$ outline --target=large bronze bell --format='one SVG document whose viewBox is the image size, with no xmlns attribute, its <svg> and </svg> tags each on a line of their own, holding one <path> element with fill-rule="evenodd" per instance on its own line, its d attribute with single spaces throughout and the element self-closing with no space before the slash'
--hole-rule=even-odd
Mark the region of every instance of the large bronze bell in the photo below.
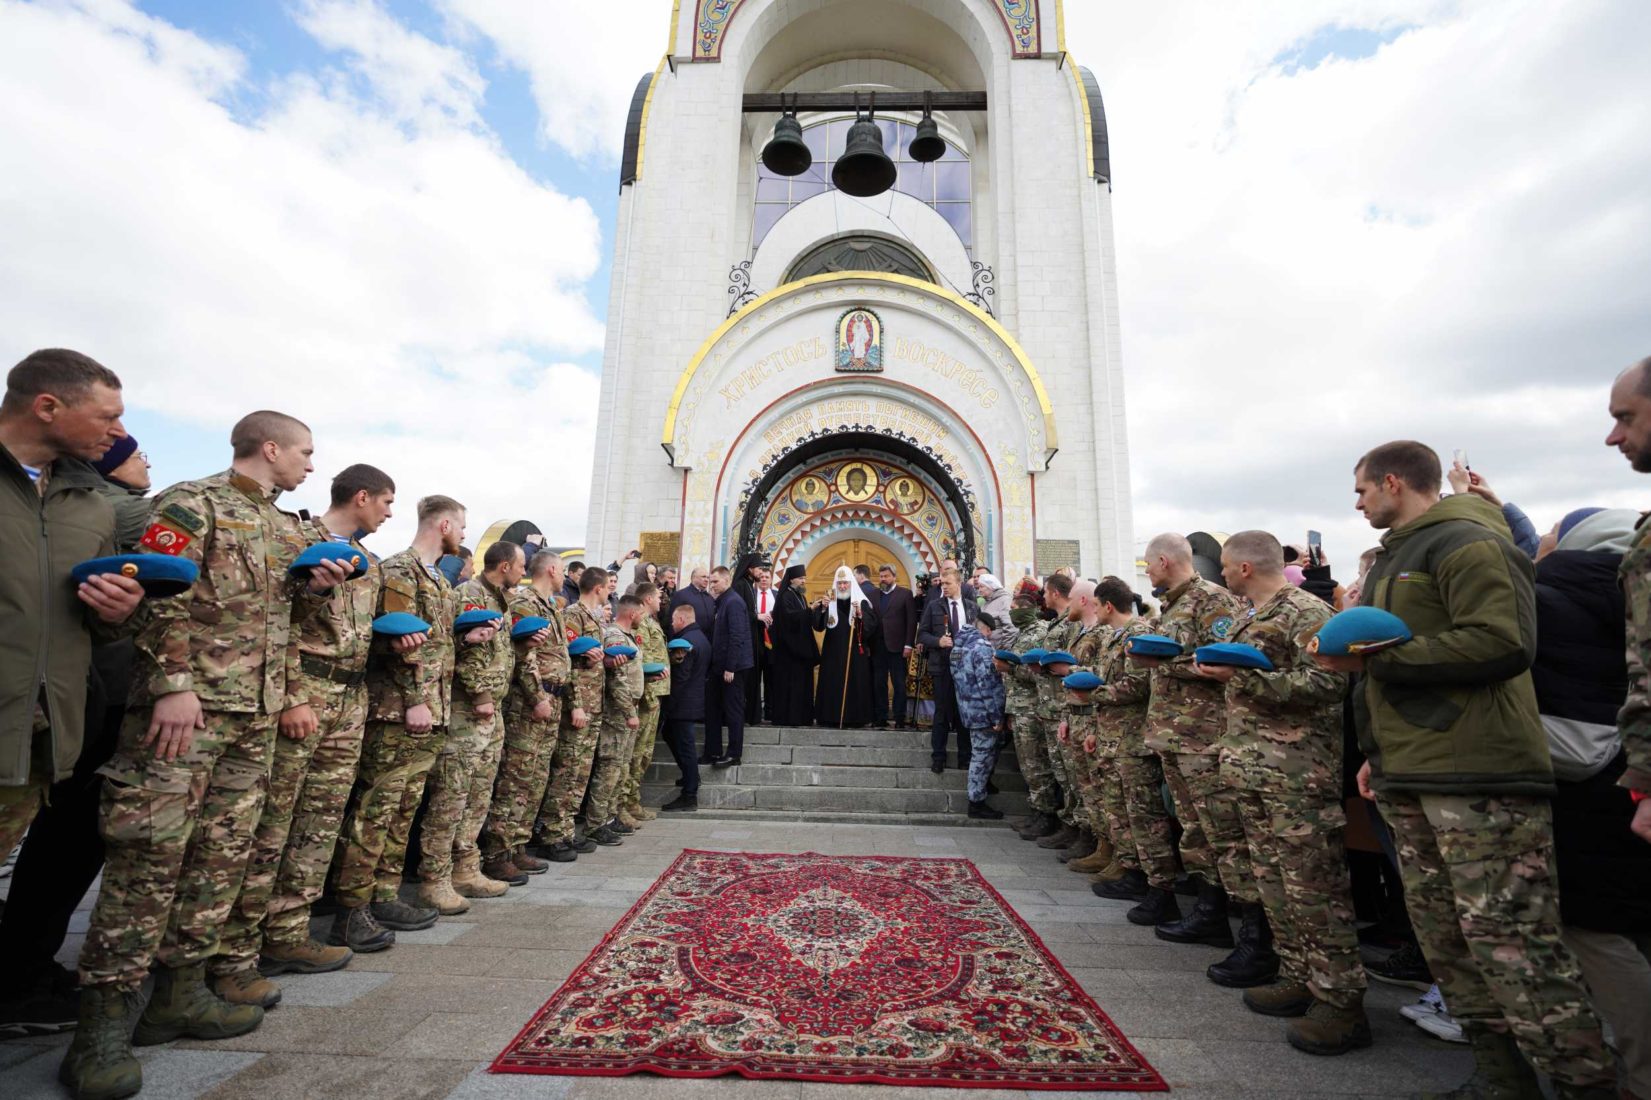
<svg viewBox="0 0 1651 1100">
<path fill-rule="evenodd" d="M 811 152 L 802 137 L 802 128 L 794 110 L 783 113 L 775 125 L 773 136 L 762 150 L 761 159 L 766 168 L 777 175 L 791 177 L 800 175 L 809 170 L 812 163 Z"/>
<path fill-rule="evenodd" d="M 833 183 L 838 190 L 855 197 L 870 197 L 889 191 L 898 179 L 896 166 L 884 150 L 883 133 L 874 120 L 874 112 L 861 116 L 857 110 L 856 120 L 849 130 L 844 152 L 837 160 L 832 172 Z"/>
<path fill-rule="evenodd" d="M 938 161 L 946 152 L 946 143 L 940 136 L 937 124 L 932 115 L 929 93 L 925 92 L 925 113 L 916 128 L 916 134 L 908 149 L 911 159 L 918 162 L 927 163 Z"/>
</svg>

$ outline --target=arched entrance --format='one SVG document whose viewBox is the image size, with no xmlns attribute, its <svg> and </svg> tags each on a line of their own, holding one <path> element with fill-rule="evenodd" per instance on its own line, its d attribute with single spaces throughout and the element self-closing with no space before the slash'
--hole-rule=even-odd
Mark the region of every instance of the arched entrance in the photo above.
<svg viewBox="0 0 1651 1100">
<path fill-rule="evenodd" d="M 813 552 L 808 560 L 807 597 L 810 603 L 827 595 L 831 588 L 836 570 L 843 565 L 852 568 L 861 564 L 869 566 L 872 571 L 872 581 L 876 584 L 878 571 L 883 564 L 893 565 L 896 575 L 896 584 L 910 588 L 912 581 L 904 563 L 896 556 L 889 554 L 887 548 L 880 542 L 869 539 L 852 537 L 822 546 Z"/>
</svg>

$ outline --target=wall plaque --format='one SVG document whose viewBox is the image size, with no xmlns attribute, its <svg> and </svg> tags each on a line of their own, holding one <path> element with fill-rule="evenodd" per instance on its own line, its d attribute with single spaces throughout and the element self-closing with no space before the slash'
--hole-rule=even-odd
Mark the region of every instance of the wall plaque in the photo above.
<svg viewBox="0 0 1651 1100">
<path fill-rule="evenodd" d="M 1036 566 L 1041 575 L 1046 577 L 1063 567 L 1069 567 L 1075 571 L 1080 568 L 1080 542 L 1074 539 L 1037 539 L 1035 545 Z"/>
<path fill-rule="evenodd" d="M 651 562 L 661 568 L 672 566 L 681 567 L 681 531 L 648 532 L 641 532 L 639 545 L 643 562 Z"/>
</svg>

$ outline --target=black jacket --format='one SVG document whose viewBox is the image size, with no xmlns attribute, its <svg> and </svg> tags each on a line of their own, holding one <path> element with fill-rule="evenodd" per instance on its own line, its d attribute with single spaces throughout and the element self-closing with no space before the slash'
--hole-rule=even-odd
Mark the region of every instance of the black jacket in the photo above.
<svg viewBox="0 0 1651 1100">
<path fill-rule="evenodd" d="M 684 605 L 692 607 L 695 613 L 695 625 L 709 638 L 714 637 L 714 625 L 716 610 L 716 600 L 708 592 L 691 584 L 678 590 L 670 601 L 670 611 L 674 614 L 676 607 Z"/>
<path fill-rule="evenodd" d="M 711 644 L 697 626 L 690 626 L 677 636 L 691 643 L 693 648 L 684 654 L 681 662 L 673 665 L 671 673 L 671 692 L 668 698 L 667 713 L 672 720 L 695 721 L 703 719 L 707 676 L 711 650 Z"/>
<path fill-rule="evenodd" d="M 939 640 L 949 629 L 947 602 L 938 587 L 933 591 L 938 594 L 927 603 L 922 612 L 916 640 L 925 646 L 925 657 L 931 673 L 950 669 L 950 649 L 938 645 Z M 959 627 L 975 623 L 978 613 L 978 606 L 970 595 L 964 594 L 961 598 L 963 617 Z"/>
<path fill-rule="evenodd" d="M 1560 781 L 1553 804 L 1555 848 L 1559 882 L 1560 906 L 1563 923 L 1601 932 L 1638 935 L 1651 934 L 1651 846 L 1628 830 L 1635 809 L 1628 789 L 1615 785 L 1626 769 L 1627 755 L 1620 753 L 1612 764 L 1588 780 L 1576 783 Z"/>
<path fill-rule="evenodd" d="M 750 629 L 751 620 L 747 608 L 737 593 L 731 589 L 726 591 L 716 600 L 714 629 L 711 634 L 712 646 L 711 651 L 710 674 L 719 675 L 726 671 L 739 672 L 753 667 L 752 637 Z"/>
</svg>

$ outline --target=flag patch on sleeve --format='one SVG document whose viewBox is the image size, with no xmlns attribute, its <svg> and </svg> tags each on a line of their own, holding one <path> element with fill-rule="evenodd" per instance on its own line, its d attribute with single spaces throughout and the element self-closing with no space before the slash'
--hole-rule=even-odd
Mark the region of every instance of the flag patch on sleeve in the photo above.
<svg viewBox="0 0 1651 1100">
<path fill-rule="evenodd" d="M 139 545 L 154 552 L 171 556 L 178 556 L 194 541 L 192 537 L 166 522 L 156 522 L 149 527 L 139 541 Z"/>
</svg>

